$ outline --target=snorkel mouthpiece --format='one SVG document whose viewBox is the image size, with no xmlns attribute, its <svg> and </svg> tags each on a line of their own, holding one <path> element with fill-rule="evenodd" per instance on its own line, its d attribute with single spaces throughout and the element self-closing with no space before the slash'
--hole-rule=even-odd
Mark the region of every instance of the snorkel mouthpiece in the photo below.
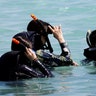
<svg viewBox="0 0 96 96">
<path fill-rule="evenodd" d="M 46 30 L 43 25 L 33 13 L 31 16 L 36 23 L 40 26 L 43 32 L 39 33 L 41 32 L 38 32 L 39 34 L 44 36 L 46 39 L 47 45 L 45 49 L 49 49 L 49 50 L 52 54 L 53 50 L 53 49 L 50 43 L 48 36 L 48 32 L 46 32 Z"/>
</svg>

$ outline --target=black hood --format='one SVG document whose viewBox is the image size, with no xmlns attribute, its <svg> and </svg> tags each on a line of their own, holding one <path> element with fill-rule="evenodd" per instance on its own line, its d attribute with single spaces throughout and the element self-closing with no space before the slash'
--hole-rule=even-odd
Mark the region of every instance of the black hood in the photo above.
<svg viewBox="0 0 96 96">
<path fill-rule="evenodd" d="M 40 25 L 33 20 L 31 21 L 30 21 L 27 27 L 27 31 L 33 31 L 40 32 L 42 29 Z M 53 26 L 48 23 L 41 20 L 38 20 L 42 25 L 47 33 L 50 34 L 52 34 L 52 32 L 49 28 L 48 26 L 52 26 L 51 27 Z"/>
<path fill-rule="evenodd" d="M 52 34 L 52 32 L 49 28 L 48 26 L 49 26 L 53 27 L 48 23 L 43 21 L 38 19 L 39 20 L 34 20 L 30 21 L 27 27 L 28 32 L 33 31 L 34 31 L 39 34 L 45 37 L 47 43 L 45 45 L 45 49 L 47 49 L 51 52 L 53 52 L 53 49 L 50 43 L 50 41 L 48 37 L 48 34 Z"/>
<path fill-rule="evenodd" d="M 89 46 L 90 47 L 96 47 L 96 30 L 90 31 L 92 30 L 88 30 L 87 34 L 86 35 L 86 39 L 87 43 Z"/>
<path fill-rule="evenodd" d="M 24 39 L 28 41 L 26 42 L 29 42 L 32 47 L 32 49 L 36 51 L 36 50 L 43 49 L 44 49 L 43 46 L 42 42 L 41 41 L 41 35 L 33 31 L 27 32 L 24 31 L 24 32 L 19 33 L 12 37 L 18 40 L 18 36 L 22 37 Z M 23 49 L 20 47 L 20 46 L 12 42 L 11 45 L 11 50 L 15 50 L 15 51 Z"/>
</svg>

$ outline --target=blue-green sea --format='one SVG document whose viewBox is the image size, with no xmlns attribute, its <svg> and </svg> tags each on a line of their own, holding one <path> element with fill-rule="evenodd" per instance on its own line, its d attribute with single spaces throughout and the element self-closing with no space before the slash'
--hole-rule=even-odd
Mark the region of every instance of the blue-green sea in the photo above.
<svg viewBox="0 0 96 96">
<path fill-rule="evenodd" d="M 31 14 L 35 14 L 38 18 L 44 21 L 48 22 L 54 26 L 55 25 L 59 25 L 61 24 L 63 32 L 64 37 L 70 49 L 72 56 L 72 58 L 80 65 L 76 67 L 72 66 L 64 67 L 59 67 L 52 71 L 55 77 L 51 78 L 37 78 L 19 81 L 9 82 L 0 82 L 0 96 L 96 96 L 96 83 L 95 85 L 96 79 L 96 67 L 91 64 L 82 65 L 81 61 L 86 58 L 83 55 L 83 53 L 84 49 L 88 47 L 88 46 L 86 42 L 86 33 L 88 29 L 95 30 L 96 28 L 96 0 L 52 0 L 4 0 L 0 0 L 0 55 L 4 54 L 5 52 L 10 51 L 11 43 L 12 36 L 19 32 L 26 31 L 27 25 L 32 19 L 30 16 Z M 58 41 L 50 36 L 49 37 L 52 45 L 54 49 L 54 53 L 56 54 L 60 54 L 61 50 L 59 46 Z M 3 77 L 3 72 L 2 75 Z"/>
</svg>

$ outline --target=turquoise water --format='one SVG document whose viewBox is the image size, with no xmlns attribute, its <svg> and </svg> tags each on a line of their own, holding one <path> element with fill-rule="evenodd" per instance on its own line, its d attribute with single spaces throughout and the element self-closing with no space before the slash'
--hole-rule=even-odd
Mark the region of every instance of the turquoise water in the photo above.
<svg viewBox="0 0 96 96">
<path fill-rule="evenodd" d="M 96 96 L 96 84 L 95 86 L 96 78 L 96 67 L 88 65 L 86 66 L 82 65 L 80 61 L 85 58 L 83 55 L 83 49 L 87 47 L 86 40 L 85 38 L 87 30 L 89 29 L 93 30 L 96 29 L 96 1 L 94 0 L 78 0 L 80 1 L 72 0 L 53 0 L 55 1 L 49 0 L 13 0 L 3 0 L 1 1 L 0 2 L 0 50 L 0 55 L 10 50 L 11 40 L 12 36 L 17 33 L 19 32 L 26 31 L 26 28 L 28 23 L 31 19 L 30 14 L 34 14 L 39 18 L 42 20 L 46 21 L 53 25 L 57 25 L 61 24 L 63 32 L 64 37 L 68 43 L 70 49 L 72 54 L 72 58 L 80 65 L 77 67 L 63 67 L 55 68 L 54 72 L 52 73 L 56 76 L 52 78 L 36 78 L 22 81 L 10 82 L 0 82 L 0 96 L 59 96 Z M 51 38 L 51 35 L 50 38 L 52 44 L 54 48 L 54 53 L 58 54 L 61 52 L 58 46 L 58 44 L 57 40 Z"/>
</svg>

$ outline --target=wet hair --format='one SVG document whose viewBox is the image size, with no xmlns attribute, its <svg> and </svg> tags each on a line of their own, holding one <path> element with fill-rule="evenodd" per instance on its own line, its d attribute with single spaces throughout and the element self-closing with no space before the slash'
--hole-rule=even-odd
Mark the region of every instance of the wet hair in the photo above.
<svg viewBox="0 0 96 96">
<path fill-rule="evenodd" d="M 27 31 L 33 31 L 38 32 L 38 33 L 42 31 L 42 29 L 40 25 L 33 20 L 31 21 L 30 21 L 27 27 Z M 54 27 L 48 23 L 41 20 L 38 21 L 42 24 L 42 25 L 45 30 L 48 34 L 52 34 L 52 32 L 49 28 L 48 26 Z"/>
</svg>

